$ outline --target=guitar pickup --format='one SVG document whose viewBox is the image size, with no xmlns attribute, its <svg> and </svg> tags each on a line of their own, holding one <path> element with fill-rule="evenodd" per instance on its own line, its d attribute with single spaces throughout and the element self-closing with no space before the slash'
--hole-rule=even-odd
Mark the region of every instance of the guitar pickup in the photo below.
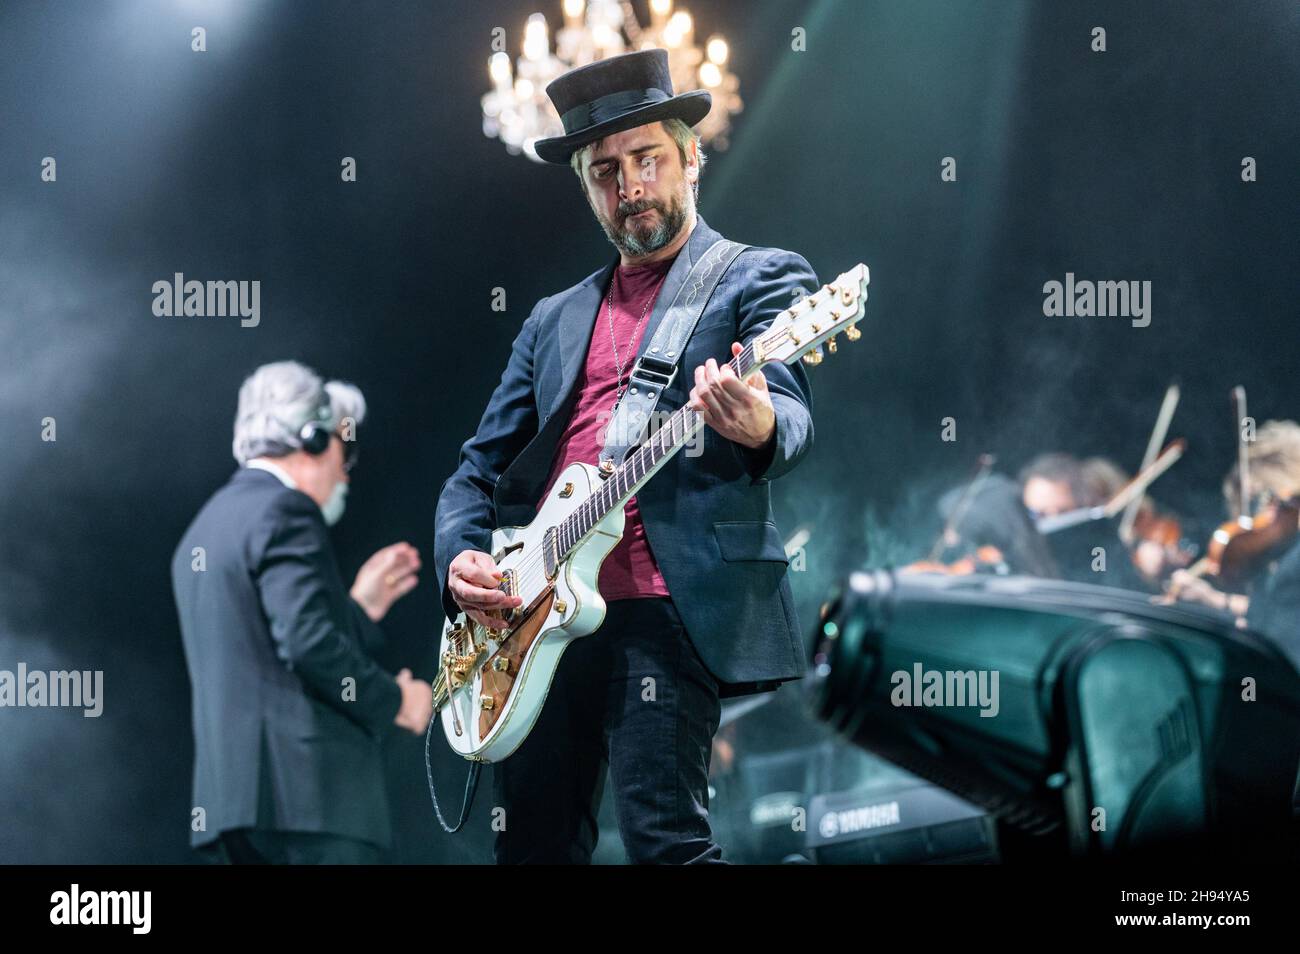
<svg viewBox="0 0 1300 954">
<path fill-rule="evenodd" d="M 517 596 L 515 571 L 511 569 L 502 571 L 503 578 L 497 585 L 496 589 L 510 596 Z M 508 623 L 514 623 L 524 607 L 512 607 L 502 610 L 501 614 L 503 619 Z"/>
</svg>

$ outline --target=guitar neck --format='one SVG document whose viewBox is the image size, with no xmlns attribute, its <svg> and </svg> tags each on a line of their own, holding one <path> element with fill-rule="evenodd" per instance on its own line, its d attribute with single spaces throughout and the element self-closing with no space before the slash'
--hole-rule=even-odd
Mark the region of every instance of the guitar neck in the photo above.
<svg viewBox="0 0 1300 954">
<path fill-rule="evenodd" d="M 583 504 L 560 523 L 556 530 L 556 548 L 562 560 L 609 514 L 624 507 L 627 501 L 704 426 L 703 417 L 687 404 L 675 411 L 661 427 L 644 443 L 628 452 L 624 461 Z M 742 380 L 765 363 L 758 361 L 751 343 L 747 345 L 728 364 Z"/>
<path fill-rule="evenodd" d="M 823 354 L 813 351 L 825 342 L 829 353 L 835 353 L 835 335 L 842 331 L 851 342 L 862 335 L 853 325 L 863 316 L 869 278 L 868 268 L 861 262 L 836 280 L 777 314 L 767 330 L 751 339 L 727 364 L 742 381 L 764 365 L 800 361 L 813 365 L 820 363 Z M 688 404 L 676 410 L 647 440 L 627 453 L 622 463 L 611 470 L 593 494 L 549 532 L 546 547 L 548 572 L 565 560 L 602 520 L 623 506 L 646 482 L 704 426 L 703 417 Z"/>
</svg>

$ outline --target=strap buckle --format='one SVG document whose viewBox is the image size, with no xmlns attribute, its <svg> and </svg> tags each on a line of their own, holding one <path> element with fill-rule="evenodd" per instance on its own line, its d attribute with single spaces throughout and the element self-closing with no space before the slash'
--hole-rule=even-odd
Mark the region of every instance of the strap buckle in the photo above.
<svg viewBox="0 0 1300 954">
<path fill-rule="evenodd" d="M 630 380 L 638 380 L 647 385 L 658 387 L 661 391 L 667 389 L 675 379 L 679 367 L 678 363 L 654 356 L 646 352 L 641 355 L 631 373 Z"/>
</svg>

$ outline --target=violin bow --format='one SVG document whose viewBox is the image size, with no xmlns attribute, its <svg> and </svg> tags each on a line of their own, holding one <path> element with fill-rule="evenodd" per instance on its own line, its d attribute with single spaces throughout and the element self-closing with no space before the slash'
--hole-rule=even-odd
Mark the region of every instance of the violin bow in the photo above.
<svg viewBox="0 0 1300 954">
<path fill-rule="evenodd" d="M 1151 466 L 1157 458 L 1160 449 L 1164 444 L 1172 418 L 1180 399 L 1180 388 L 1176 383 L 1169 385 L 1166 392 L 1146 449 L 1139 472 Z M 1146 494 L 1140 492 L 1125 508 L 1118 527 L 1118 534 L 1121 540 L 1127 547 L 1133 543 L 1133 530 L 1136 518 Z"/>
<path fill-rule="evenodd" d="M 984 453 L 979 456 L 977 473 L 967 485 L 962 494 L 954 506 L 944 527 L 934 544 L 928 557 L 929 562 L 937 562 L 946 545 L 952 545 L 951 538 L 955 533 L 955 528 L 964 517 L 972 502 L 974 495 L 988 476 L 997 460 L 993 454 Z"/>
<path fill-rule="evenodd" d="M 1247 415 L 1246 392 L 1244 386 L 1239 385 L 1233 388 L 1232 395 L 1236 409 L 1236 431 L 1238 446 L 1239 494 L 1240 495 L 1238 519 L 1243 526 L 1247 526 L 1250 518 L 1250 492 L 1248 462 L 1248 451 L 1244 431 Z"/>
<path fill-rule="evenodd" d="M 1046 535 L 1087 522 L 1113 517 L 1136 498 L 1141 496 L 1150 485 L 1180 459 L 1186 449 L 1186 440 L 1179 438 L 1168 445 L 1149 466 L 1144 469 L 1103 505 L 1081 508 L 1060 514 L 1039 519 L 1035 525 L 1041 534 Z"/>
</svg>

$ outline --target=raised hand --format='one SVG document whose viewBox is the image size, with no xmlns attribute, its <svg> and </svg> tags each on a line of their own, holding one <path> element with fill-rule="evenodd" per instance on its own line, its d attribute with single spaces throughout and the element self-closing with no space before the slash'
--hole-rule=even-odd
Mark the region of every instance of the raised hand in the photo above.
<svg viewBox="0 0 1300 954">
<path fill-rule="evenodd" d="M 421 566 L 418 550 L 407 542 L 399 542 L 377 551 L 362 566 L 358 572 L 350 594 L 373 621 L 378 622 L 384 617 L 395 601 L 413 590 L 418 584 L 418 572 Z"/>
</svg>

